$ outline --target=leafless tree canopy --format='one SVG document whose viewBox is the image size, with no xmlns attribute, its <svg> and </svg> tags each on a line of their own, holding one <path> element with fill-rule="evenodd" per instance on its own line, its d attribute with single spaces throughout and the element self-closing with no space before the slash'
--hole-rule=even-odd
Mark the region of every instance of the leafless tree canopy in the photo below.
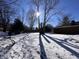
<svg viewBox="0 0 79 59">
<path fill-rule="evenodd" d="M 19 0 L 8 0 L 12 2 L 8 2 L 5 0 L 0 0 L 0 6 L 3 6 L 12 4 L 17 2 Z M 5 2 L 7 3 L 4 3 Z"/>
<path fill-rule="evenodd" d="M 44 12 L 44 16 L 43 17 L 44 21 L 43 22 L 45 27 L 46 24 L 54 14 L 55 14 L 57 13 L 53 12 L 56 8 L 55 9 L 56 6 L 59 2 L 59 0 L 33 0 L 33 3 L 36 5 L 38 13 L 39 11 L 41 6 L 44 8 L 42 9 Z"/>
<path fill-rule="evenodd" d="M 11 20 L 10 17 L 14 15 L 16 13 L 10 4 L 11 3 L 9 3 L 4 0 L 0 0 L 0 22 L 2 22 L 2 26 L 5 30 L 6 32 L 6 29 L 5 29 L 8 25 Z M 12 1 L 12 3 L 13 3 L 13 2 Z"/>
<path fill-rule="evenodd" d="M 27 17 L 28 19 L 27 20 L 30 28 L 33 29 L 33 27 L 35 23 L 36 19 L 35 18 L 35 11 L 33 9 L 29 9 L 29 11 L 27 13 Z"/>
</svg>

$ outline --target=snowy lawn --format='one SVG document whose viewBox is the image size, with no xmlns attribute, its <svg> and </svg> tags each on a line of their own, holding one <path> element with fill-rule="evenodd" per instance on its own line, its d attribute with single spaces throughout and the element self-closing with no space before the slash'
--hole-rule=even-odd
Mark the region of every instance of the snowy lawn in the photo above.
<svg viewBox="0 0 79 59">
<path fill-rule="evenodd" d="M 68 35 L 54 34 L 50 34 L 46 33 L 45 35 L 39 35 L 39 33 L 26 33 L 22 34 L 11 36 L 11 38 L 9 37 L 0 37 L 0 59 L 79 59 L 79 35 Z"/>
</svg>

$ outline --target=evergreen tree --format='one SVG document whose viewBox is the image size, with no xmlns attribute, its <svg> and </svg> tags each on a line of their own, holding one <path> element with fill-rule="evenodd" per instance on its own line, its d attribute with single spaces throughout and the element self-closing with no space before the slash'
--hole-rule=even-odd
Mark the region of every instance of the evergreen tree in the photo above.
<svg viewBox="0 0 79 59">
<path fill-rule="evenodd" d="M 12 26 L 12 30 L 10 30 L 16 34 L 18 34 L 24 30 L 24 26 L 22 22 L 21 23 L 20 19 L 16 18 L 13 25 Z"/>
</svg>

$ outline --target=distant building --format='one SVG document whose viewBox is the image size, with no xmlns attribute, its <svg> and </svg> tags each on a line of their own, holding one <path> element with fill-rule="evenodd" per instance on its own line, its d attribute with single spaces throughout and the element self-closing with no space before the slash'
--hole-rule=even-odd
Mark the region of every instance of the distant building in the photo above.
<svg viewBox="0 0 79 59">
<path fill-rule="evenodd" d="M 54 33 L 63 34 L 79 34 L 79 22 L 73 22 L 73 24 L 72 22 L 70 26 L 63 26 L 54 28 Z"/>
<path fill-rule="evenodd" d="M 79 25 L 79 22 L 76 22 L 75 25 Z"/>
<path fill-rule="evenodd" d="M 71 25 L 79 25 L 79 21 L 75 22 L 73 19 L 71 22 Z"/>
</svg>

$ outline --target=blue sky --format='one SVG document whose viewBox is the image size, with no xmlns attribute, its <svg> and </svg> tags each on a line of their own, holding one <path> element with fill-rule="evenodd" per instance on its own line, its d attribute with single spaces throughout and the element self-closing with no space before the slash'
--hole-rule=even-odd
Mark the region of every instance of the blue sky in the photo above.
<svg viewBox="0 0 79 59">
<path fill-rule="evenodd" d="M 71 15 L 77 20 L 79 20 L 79 0 L 60 0 L 59 7 L 60 8 L 64 10 L 65 12 L 66 13 Z"/>
<path fill-rule="evenodd" d="M 60 0 L 59 4 L 57 5 L 57 9 L 60 10 L 63 12 L 63 14 L 71 15 L 72 18 L 75 19 L 76 21 L 79 21 L 79 0 Z M 20 7 L 23 7 L 25 11 L 25 13 L 26 13 L 26 12 L 29 8 L 32 8 L 32 5 L 29 4 L 30 1 L 32 0 L 19 0 L 21 2 Z M 56 26 L 58 24 L 58 21 L 56 16 L 51 19 L 55 19 L 53 21 L 52 20 L 49 23 L 52 24 L 53 26 Z M 29 7 L 29 6 L 31 6 Z M 26 14 L 25 14 L 26 15 Z M 25 23 L 26 23 L 26 22 Z"/>
<path fill-rule="evenodd" d="M 59 9 L 64 13 L 62 14 L 70 15 L 75 21 L 79 21 L 79 0 L 60 0 L 59 5 L 58 3 L 57 9 Z M 52 22 L 50 23 L 53 24 L 55 27 L 58 23 L 58 21 L 56 19 Z M 55 17 L 54 16 L 54 18 L 55 18 Z"/>
</svg>

